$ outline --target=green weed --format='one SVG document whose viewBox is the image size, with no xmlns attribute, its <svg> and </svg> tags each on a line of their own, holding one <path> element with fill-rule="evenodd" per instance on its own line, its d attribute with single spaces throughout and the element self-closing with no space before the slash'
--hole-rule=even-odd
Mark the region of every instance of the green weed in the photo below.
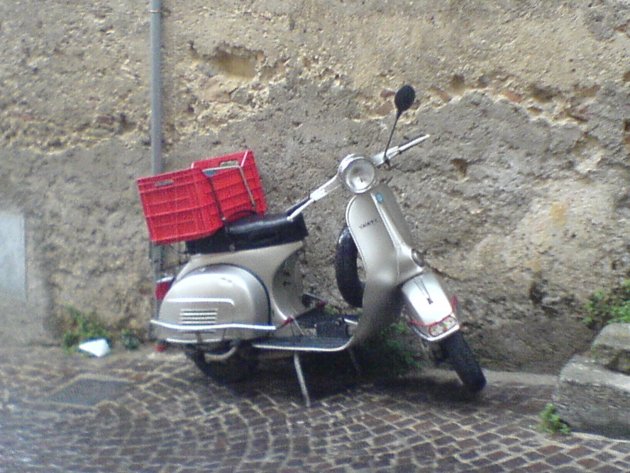
<svg viewBox="0 0 630 473">
<path fill-rule="evenodd" d="M 358 349 L 358 354 L 361 360 L 361 366 L 368 372 L 374 375 L 384 375 L 401 376 L 414 369 L 418 369 L 420 365 L 412 349 L 406 340 L 409 330 L 405 322 L 399 321 L 382 330 L 376 337 L 368 341 Z"/>
<path fill-rule="evenodd" d="M 541 431 L 552 434 L 556 434 L 559 433 L 563 435 L 569 435 L 571 432 L 569 425 L 561 419 L 554 404 L 548 402 L 543 410 L 539 415 L 540 419 L 539 427 Z"/>
<path fill-rule="evenodd" d="M 609 323 L 630 323 L 630 279 L 625 279 L 619 286 L 615 287 L 608 292 L 601 290 L 594 293 L 589 299 L 585 308 L 586 314 L 583 320 L 586 325 L 590 328 L 598 329 Z"/>
<path fill-rule="evenodd" d="M 126 328 L 126 329 L 121 330 L 120 336 L 120 340 L 123 346 L 128 350 L 135 350 L 139 348 L 141 344 L 141 340 L 138 334 L 134 330 Z"/>
<path fill-rule="evenodd" d="M 64 318 L 65 331 L 63 332 L 62 343 L 63 348 L 68 352 L 76 351 L 79 345 L 85 341 L 103 338 L 107 340 L 110 346 L 113 346 L 114 342 L 119 342 L 125 348 L 129 350 L 134 350 L 140 347 L 142 340 L 138 332 L 129 328 L 115 329 L 110 329 L 102 322 L 94 311 L 87 313 L 69 305 L 66 309 L 66 315 Z"/>
<path fill-rule="evenodd" d="M 111 346 L 112 336 L 110 332 L 100 320 L 95 312 L 85 313 L 73 307 L 67 307 L 66 329 L 63 335 L 62 345 L 66 351 L 75 351 L 79 344 L 85 341 L 95 339 L 106 338 Z"/>
</svg>

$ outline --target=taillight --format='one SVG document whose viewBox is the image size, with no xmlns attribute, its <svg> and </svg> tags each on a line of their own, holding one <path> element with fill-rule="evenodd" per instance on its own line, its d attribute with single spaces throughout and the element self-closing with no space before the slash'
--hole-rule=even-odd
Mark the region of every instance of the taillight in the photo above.
<svg viewBox="0 0 630 473">
<path fill-rule="evenodd" d="M 155 299 L 159 302 L 163 301 L 174 280 L 174 276 L 169 276 L 159 279 L 161 280 L 156 281 L 155 288 Z"/>
</svg>

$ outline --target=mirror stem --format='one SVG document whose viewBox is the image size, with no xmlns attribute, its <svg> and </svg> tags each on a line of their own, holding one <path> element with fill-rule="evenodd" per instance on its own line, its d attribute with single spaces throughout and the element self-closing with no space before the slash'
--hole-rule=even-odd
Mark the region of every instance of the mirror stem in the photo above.
<svg viewBox="0 0 630 473">
<path fill-rule="evenodd" d="M 395 121 L 391 130 L 389 138 L 385 148 L 384 155 L 384 161 L 389 169 L 391 166 L 388 156 L 387 158 L 387 150 L 388 150 L 392 140 L 394 132 L 396 128 L 397 122 L 400 117 L 402 112 L 401 111 L 397 111 Z"/>
</svg>

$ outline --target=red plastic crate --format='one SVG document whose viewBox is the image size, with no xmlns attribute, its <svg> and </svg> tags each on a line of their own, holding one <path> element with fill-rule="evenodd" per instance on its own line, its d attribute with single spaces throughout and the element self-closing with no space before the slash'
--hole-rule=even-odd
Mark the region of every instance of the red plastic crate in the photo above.
<svg viewBox="0 0 630 473">
<path fill-rule="evenodd" d="M 137 184 L 151 241 L 157 244 L 166 244 L 182 241 L 189 241 L 212 235 L 222 227 L 226 221 L 233 221 L 244 216 L 256 213 L 263 214 L 266 210 L 266 201 L 252 152 L 248 151 L 195 162 L 192 168 L 138 179 Z"/>
<path fill-rule="evenodd" d="M 222 227 L 223 223 L 212 193 L 208 179 L 199 169 L 187 169 L 138 179 L 137 184 L 151 241 L 157 244 L 166 244 L 194 239 L 210 235 Z"/>
<path fill-rule="evenodd" d="M 192 169 L 201 169 L 210 179 L 211 186 L 219 205 L 221 214 L 226 221 L 230 222 L 254 213 L 265 214 L 267 207 L 264 192 L 252 150 L 242 152 L 234 153 L 223 156 L 197 161 L 192 164 Z"/>
</svg>

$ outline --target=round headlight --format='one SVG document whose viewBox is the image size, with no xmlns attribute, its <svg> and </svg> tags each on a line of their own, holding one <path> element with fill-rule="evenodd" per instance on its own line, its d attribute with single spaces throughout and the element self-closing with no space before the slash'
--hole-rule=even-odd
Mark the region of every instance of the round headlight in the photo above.
<svg viewBox="0 0 630 473">
<path fill-rule="evenodd" d="M 347 188 L 354 193 L 364 193 L 373 187 L 376 179 L 376 170 L 374 164 L 370 160 L 363 157 L 355 156 L 350 155 L 343 159 L 340 165 L 339 172 L 342 181 Z"/>
</svg>

